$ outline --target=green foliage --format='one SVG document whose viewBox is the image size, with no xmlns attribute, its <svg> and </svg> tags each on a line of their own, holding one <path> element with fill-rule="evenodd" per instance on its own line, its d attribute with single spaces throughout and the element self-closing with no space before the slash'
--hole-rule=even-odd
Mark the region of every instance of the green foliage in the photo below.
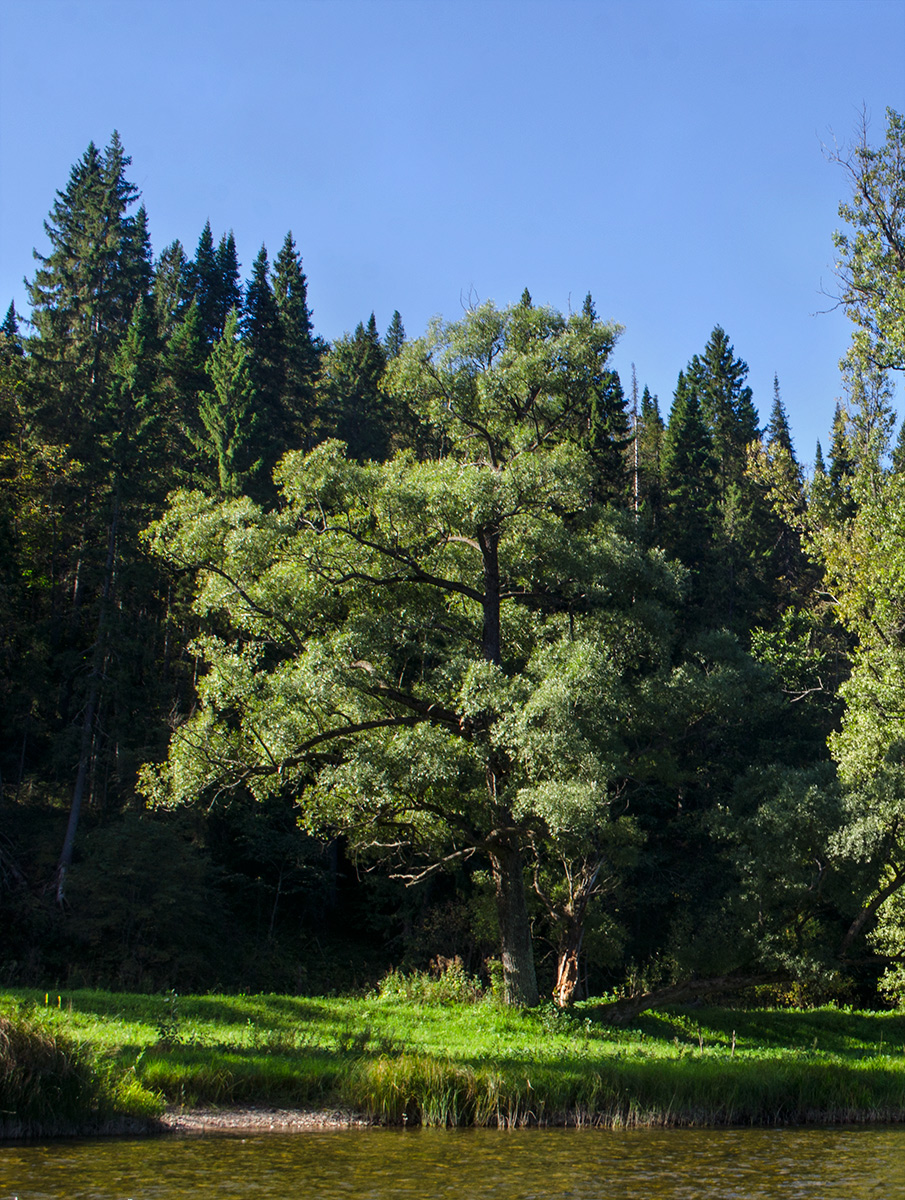
<svg viewBox="0 0 905 1200">
<path fill-rule="evenodd" d="M 836 153 L 833 159 L 845 168 L 852 190 L 851 200 L 840 205 L 839 214 L 850 230 L 836 233 L 834 240 L 838 256 L 835 268 L 841 285 L 841 300 L 855 326 L 850 354 L 853 360 L 882 369 L 905 370 L 905 116 L 888 107 L 885 143 L 879 149 L 868 144 L 866 121 L 856 145 L 845 155 Z"/>
<path fill-rule="evenodd" d="M 215 391 L 202 393 L 199 398 L 199 415 L 206 437 L 198 444 L 205 456 L 213 462 L 220 493 L 228 498 L 239 495 L 246 479 L 259 468 L 260 462 L 251 461 L 254 434 L 258 422 L 254 407 L 254 389 L 249 372 L 248 353 L 238 337 L 238 314 L 234 307 L 227 316 L 222 335 L 213 347 L 205 368 Z"/>
<path fill-rule="evenodd" d="M 484 998 L 484 989 L 479 979 L 466 974 L 461 958 L 457 956 L 452 959 L 437 958 L 431 972 L 417 971 L 404 972 L 394 969 L 382 978 L 378 985 L 378 994 L 381 999 L 430 1004 L 463 1004 L 474 1003 Z"/>
</svg>

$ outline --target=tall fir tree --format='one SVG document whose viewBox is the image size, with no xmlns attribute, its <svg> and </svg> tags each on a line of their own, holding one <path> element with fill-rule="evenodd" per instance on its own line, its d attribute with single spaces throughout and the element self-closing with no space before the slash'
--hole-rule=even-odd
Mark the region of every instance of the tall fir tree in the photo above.
<svg viewBox="0 0 905 1200">
<path fill-rule="evenodd" d="M 399 311 L 395 309 L 384 339 L 384 346 L 388 362 L 395 359 L 401 352 L 405 343 L 406 337 L 405 331 Z"/>
<path fill-rule="evenodd" d="M 174 329 L 182 318 L 191 300 L 191 285 L 190 266 L 181 242 L 177 239 L 164 249 L 155 263 L 152 288 L 155 314 L 160 337 L 166 339 L 170 337 Z"/>
<path fill-rule="evenodd" d="M 325 425 L 330 434 L 346 443 L 350 457 L 360 461 L 383 461 L 390 453 L 394 430 L 388 399 L 379 387 L 388 361 L 380 338 L 373 312 L 366 326 L 360 322 L 351 336 L 346 335 L 336 341 L 325 358 L 322 393 L 324 398 Z"/>
<path fill-rule="evenodd" d="M 642 393 L 637 435 L 638 443 L 639 504 L 641 513 L 647 516 L 653 529 L 657 527 L 662 507 L 662 458 L 665 427 L 659 411 L 658 398 L 650 393 L 646 385 Z"/>
<path fill-rule="evenodd" d="M 827 474 L 829 489 L 829 497 L 836 520 L 843 520 L 852 515 L 854 507 L 851 495 L 851 489 L 856 470 L 856 458 L 850 437 L 848 416 L 841 402 L 837 402 L 833 417 Z"/>
<path fill-rule="evenodd" d="M 232 498 L 240 494 L 249 478 L 259 471 L 261 463 L 254 460 L 256 421 L 254 409 L 254 391 L 249 372 L 248 354 L 240 339 L 238 312 L 234 307 L 227 317 L 223 334 L 211 351 L 206 369 L 214 391 L 202 393 L 199 399 L 199 414 L 204 433 L 199 448 L 212 465 L 214 487 L 225 497 Z"/>
<path fill-rule="evenodd" d="M 284 374 L 285 366 L 280 316 L 271 284 L 266 247 L 262 245 L 253 265 L 252 276 L 247 285 L 241 326 L 243 343 L 248 353 L 248 370 L 255 397 L 258 448 L 263 462 L 260 481 L 268 491 L 273 469 L 280 455 L 292 447 L 292 428 L 283 409 Z"/>
<path fill-rule="evenodd" d="M 718 490 L 712 438 L 702 414 L 696 391 L 681 371 L 663 441 L 662 457 L 664 518 L 663 540 L 667 549 L 699 576 L 712 557 L 714 531 L 717 519 Z"/>
<path fill-rule="evenodd" d="M 228 316 L 233 309 L 240 313 L 243 299 L 240 277 L 240 267 L 234 235 L 232 230 L 222 236 L 218 245 L 215 258 L 217 272 L 215 312 L 216 316 L 216 326 L 218 337 L 224 330 Z"/>
<path fill-rule="evenodd" d="M 124 176 L 131 160 L 126 156 L 117 133 L 102 154 L 92 142 L 71 172 L 68 186 L 58 193 L 45 228 L 51 248 L 47 256 L 34 251 L 39 266 L 27 287 L 35 332 L 30 349 L 36 390 L 41 398 L 48 430 L 79 454 L 90 449 L 94 417 L 106 400 L 112 356 L 131 319 L 136 301 L 149 287 L 151 268 L 144 209 L 133 216 L 128 213 L 140 193 Z"/>
<path fill-rule="evenodd" d="M 316 388 L 326 347 L 313 331 L 312 318 L 307 299 L 307 280 L 290 230 L 286 236 L 273 268 L 273 290 L 279 314 L 283 361 L 282 408 L 292 446 L 308 448 L 314 445 L 319 436 L 316 408 Z"/>
<path fill-rule="evenodd" d="M 765 438 L 766 444 L 786 451 L 794 461 L 794 451 L 788 417 L 781 396 L 778 375 L 774 374 L 774 393 L 770 419 L 765 431 Z"/>
<path fill-rule="evenodd" d="M 758 420 L 751 389 L 746 383 L 748 368 L 746 363 L 736 356 L 727 334 L 719 325 L 712 332 L 702 356 L 694 355 L 685 373 L 689 384 L 696 392 L 703 417 L 710 430 L 717 459 L 721 490 L 744 476 L 747 446 L 758 437 Z"/>
</svg>

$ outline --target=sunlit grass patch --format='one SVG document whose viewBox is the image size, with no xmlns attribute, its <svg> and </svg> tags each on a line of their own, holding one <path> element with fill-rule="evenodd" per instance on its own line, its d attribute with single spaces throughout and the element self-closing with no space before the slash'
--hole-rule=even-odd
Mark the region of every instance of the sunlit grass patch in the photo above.
<svg viewBox="0 0 905 1200">
<path fill-rule="evenodd" d="M 600 1021 L 591 1002 L 564 1013 L 550 1005 L 534 1010 L 508 1009 L 474 996 L 436 995 L 398 985 L 358 997 L 126 995 L 84 991 L 55 996 L 17 992 L 14 999 L 35 1002 L 43 1027 L 78 1046 L 91 1045 L 93 1068 L 135 1105 L 159 1095 L 170 1105 L 274 1105 L 306 1108 L 349 1107 L 382 1121 L 444 1125 L 598 1124 L 613 1126 L 677 1124 L 751 1124 L 905 1119 L 905 1017 L 900 1013 L 858 1013 L 829 1008 L 809 1011 L 676 1008 L 641 1016 L 633 1029 L 615 1028 Z"/>
</svg>

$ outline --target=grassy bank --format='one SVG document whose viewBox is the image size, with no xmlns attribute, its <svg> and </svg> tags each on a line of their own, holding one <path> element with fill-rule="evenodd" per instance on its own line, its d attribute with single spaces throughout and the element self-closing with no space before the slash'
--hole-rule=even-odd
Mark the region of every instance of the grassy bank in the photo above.
<svg viewBox="0 0 905 1200">
<path fill-rule="evenodd" d="M 368 997 L 215 996 L 148 996 L 81 991 L 58 995 L 21 991 L 0 993 L 0 1011 L 20 1015 L 85 1055 L 90 1077 L 107 1088 L 93 1095 L 94 1114 L 113 1111 L 145 1118 L 164 1104 L 194 1106 L 265 1105 L 308 1108 L 345 1107 L 391 1122 L 493 1125 L 587 1123 L 610 1125 L 899 1121 L 905 1119 L 905 1015 L 824 1009 L 805 1011 L 677 1008 L 640 1018 L 632 1030 L 612 1028 L 596 1020 L 592 1004 L 563 1015 L 555 1010 L 509 1011 L 487 1001 L 444 1000 L 442 993 L 390 988 Z M 9 1114 L 8 1097 L 0 1105 Z"/>
</svg>

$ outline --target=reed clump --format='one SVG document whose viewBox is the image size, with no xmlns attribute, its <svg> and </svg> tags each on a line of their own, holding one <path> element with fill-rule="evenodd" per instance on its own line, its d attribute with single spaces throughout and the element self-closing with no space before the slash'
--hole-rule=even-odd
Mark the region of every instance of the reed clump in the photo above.
<svg viewBox="0 0 905 1200">
<path fill-rule="evenodd" d="M 488 1126 L 506 1128 L 533 1125 L 620 1127 L 745 1125 L 895 1121 L 905 1120 L 905 1078 L 899 1064 L 798 1061 L 740 1061 L 722 1057 L 603 1062 L 576 1064 L 498 1062 L 470 1064 L 423 1055 L 407 1054 L 359 1060 L 345 1084 L 343 1103 L 386 1123 L 443 1126 Z"/>
<path fill-rule="evenodd" d="M 135 1080 L 110 1071 L 98 1062 L 90 1047 L 40 1020 L 36 1015 L 24 1011 L 16 1014 L 0 1014 L 0 1137 L 54 1136 L 130 1127 L 154 1117 L 161 1104 Z"/>
</svg>

